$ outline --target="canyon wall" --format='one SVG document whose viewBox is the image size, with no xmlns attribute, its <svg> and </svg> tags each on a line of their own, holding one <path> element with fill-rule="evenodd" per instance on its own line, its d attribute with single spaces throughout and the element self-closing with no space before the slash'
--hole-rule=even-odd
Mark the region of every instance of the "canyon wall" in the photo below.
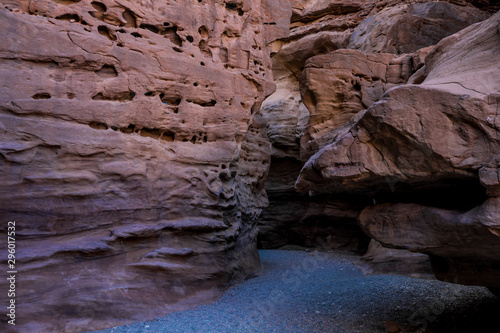
<svg viewBox="0 0 500 333">
<path fill-rule="evenodd" d="M 410 260 L 426 275 L 429 255 L 436 277 L 452 282 L 485 285 L 499 290 L 500 181 L 499 138 L 499 14 L 498 1 L 359 0 L 355 1 L 223 0 L 147 1 L 87 0 L 0 0 L 0 201 L 1 231 L 7 231 L 7 221 L 16 221 L 16 291 L 17 326 L 7 326 L 7 316 L 1 320 L 2 327 L 15 332 L 77 332 L 143 320 L 215 300 L 228 285 L 258 274 L 261 268 L 256 248 L 258 215 L 269 204 L 259 220 L 259 246 L 270 248 L 288 244 L 364 250 L 373 238 L 365 260 L 385 271 L 401 270 L 398 262 Z M 404 274 L 420 274 L 407 267 L 402 268 Z M 5 279 L 0 282 L 0 290 L 9 290 Z M 6 242 L 0 250 L 6 263 Z"/>
<path fill-rule="evenodd" d="M 256 217 L 268 202 L 263 183 L 268 170 L 270 153 L 264 120 L 259 114 L 261 102 L 273 92 L 269 42 L 288 35 L 291 4 L 286 0 L 93 1 L 89 0 L 55 1 L 0 0 L 0 211 L 2 230 L 7 231 L 7 221 L 16 221 L 17 324 L 6 328 L 21 332 L 72 332 L 108 327 L 133 321 L 151 319 L 166 313 L 213 301 L 229 284 L 259 273 L 261 268 L 256 248 Z M 2 279 L 0 290 L 7 290 L 7 281 Z M 7 316 L 2 316 L 2 326 L 7 327 Z M 2 259 L 8 258 L 4 246 Z"/>
<path fill-rule="evenodd" d="M 494 1 L 406 1 L 396 0 L 374 1 L 293 1 L 290 35 L 273 43 L 273 73 L 278 90 L 263 102 L 262 113 L 268 124 L 268 135 L 272 144 L 271 167 L 266 186 L 270 204 L 259 220 L 259 247 L 274 248 L 290 243 L 305 246 L 317 246 L 365 251 L 369 240 L 358 226 L 357 219 L 362 209 L 373 202 L 372 196 L 362 191 L 319 191 L 320 181 L 301 194 L 296 191 L 295 184 L 300 171 L 311 156 L 344 135 L 357 120 L 359 112 L 380 100 L 387 91 L 408 81 L 411 75 L 423 66 L 425 57 L 440 40 L 488 17 L 499 9 L 499 4 Z M 389 186 L 379 189 L 391 193 Z"/>
<path fill-rule="evenodd" d="M 429 255 L 435 277 L 449 282 L 488 286 L 496 291 L 500 286 L 499 228 L 500 222 L 498 199 L 499 150 L 500 60 L 500 13 L 490 15 L 498 6 L 480 9 L 470 6 L 444 2 L 429 2 L 387 7 L 369 17 L 355 28 L 343 48 L 308 58 L 298 77 L 301 98 L 309 113 L 309 120 L 300 139 L 300 159 L 305 162 L 295 186 L 296 190 L 313 198 L 357 196 L 369 202 L 357 218 L 365 233 L 385 247 Z M 374 243 L 366 257 L 367 262 L 386 265 L 388 270 L 399 270 L 386 261 L 377 259 L 375 254 L 381 255 L 380 246 Z M 416 266 L 422 267 L 422 257 L 413 257 Z M 410 23 L 414 30 L 403 28 Z"/>
</svg>

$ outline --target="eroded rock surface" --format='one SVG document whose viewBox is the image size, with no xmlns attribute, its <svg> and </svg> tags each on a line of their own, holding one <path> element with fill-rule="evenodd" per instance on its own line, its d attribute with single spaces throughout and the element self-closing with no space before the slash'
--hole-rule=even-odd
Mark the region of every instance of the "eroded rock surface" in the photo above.
<svg viewBox="0 0 500 333">
<path fill-rule="evenodd" d="M 473 23 L 489 17 L 496 8 L 494 3 L 471 1 L 406 1 L 396 0 L 332 1 L 311 0 L 291 2 L 293 12 L 290 29 L 290 35 L 273 43 L 274 54 L 272 58 L 274 79 L 277 85 L 277 91 L 263 103 L 262 113 L 268 124 L 268 133 L 272 146 L 271 172 L 266 187 L 272 206 L 266 211 L 259 222 L 261 244 L 270 247 L 274 238 L 280 245 L 288 239 L 294 243 L 301 243 L 298 239 L 315 239 L 329 233 L 335 233 L 333 224 L 325 221 L 335 221 L 343 229 L 341 221 L 347 222 L 337 211 L 329 209 L 317 198 L 297 195 L 294 189 L 294 176 L 310 157 L 348 132 L 357 119 L 356 115 L 378 101 L 390 89 L 398 85 L 405 84 L 412 75 L 423 66 L 425 57 L 439 40 Z M 314 230 L 318 234 L 299 237 L 296 232 L 289 231 L 302 229 L 303 215 L 289 213 L 292 206 L 300 213 L 307 207 L 315 207 L 326 214 L 315 214 L 317 221 L 322 221 L 322 227 L 313 227 L 317 222 L 312 222 L 308 231 Z M 359 197 L 349 211 L 362 202 L 371 202 L 371 198 Z M 355 231 L 351 238 L 356 238 L 359 234 Z M 411 28 L 400 28 L 407 23 Z M 347 200 L 341 205 L 348 205 Z"/>
<path fill-rule="evenodd" d="M 379 100 L 390 89 L 399 84 L 406 83 L 409 77 L 419 68 L 423 65 L 423 59 L 433 47 L 428 47 L 411 54 L 407 54 L 399 56 L 387 53 L 373 54 L 366 54 L 353 50 L 343 49 L 310 58 L 307 62 L 301 76 L 301 92 L 302 100 L 309 111 L 309 123 L 301 139 L 301 160 L 305 161 L 325 146 L 334 141 L 336 137 L 344 135 L 354 117 L 358 112 L 367 108 Z"/>
<path fill-rule="evenodd" d="M 500 152 L 500 120 L 498 116 L 500 101 L 500 58 L 496 56 L 500 47 L 499 28 L 500 12 L 485 21 L 471 26 L 441 41 L 426 57 L 424 66 L 409 79 L 409 84 L 394 88 L 386 93 L 382 99 L 356 115 L 347 130 L 309 159 L 302 171 L 296 186 L 302 192 L 334 193 L 351 192 L 363 193 L 373 198 L 373 205 L 363 210 L 359 218 L 362 228 L 373 238 L 381 242 L 384 246 L 430 254 L 434 272 L 439 279 L 457 283 L 482 285 L 497 289 L 500 279 L 498 247 L 500 247 L 498 205 L 498 156 Z"/>
<path fill-rule="evenodd" d="M 97 1 L 5 1 L 0 1 L 0 210 L 5 230 L 7 221 L 16 220 L 18 280 L 17 302 L 19 331 L 42 332 L 71 332 L 101 328 L 146 319 L 214 300 L 227 284 L 259 273 L 260 264 L 256 248 L 255 219 L 267 202 L 263 181 L 268 170 L 270 153 L 265 124 L 258 114 L 262 100 L 273 92 L 269 41 L 288 35 L 290 4 L 283 0 L 128 2 L 107 0 Z"/>
</svg>

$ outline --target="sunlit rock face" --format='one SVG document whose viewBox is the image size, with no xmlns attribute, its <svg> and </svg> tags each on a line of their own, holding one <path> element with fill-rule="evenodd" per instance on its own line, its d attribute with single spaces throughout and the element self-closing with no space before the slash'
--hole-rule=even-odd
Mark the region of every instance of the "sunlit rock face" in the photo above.
<svg viewBox="0 0 500 333">
<path fill-rule="evenodd" d="M 498 113 L 500 109 L 500 58 L 496 56 L 500 47 L 500 12 L 484 21 L 473 25 L 440 41 L 425 59 L 424 65 L 410 77 L 407 84 L 396 87 L 386 92 L 379 101 L 354 116 L 344 131 L 310 158 L 301 171 L 296 187 L 301 192 L 337 193 L 350 192 L 364 193 L 373 199 L 373 204 L 363 210 L 359 217 L 360 224 L 365 232 L 384 246 L 429 254 L 435 275 L 440 279 L 455 283 L 484 285 L 493 288 L 500 287 L 500 228 L 499 189 L 500 120 Z"/>
<path fill-rule="evenodd" d="M 19 317 L 15 328 L 20 332 L 73 332 L 100 328 L 146 319 L 214 300 L 229 283 L 257 274 L 261 269 L 256 247 L 255 219 L 268 202 L 263 184 L 269 165 L 270 151 L 265 122 L 258 114 L 262 100 L 273 92 L 269 42 L 289 34 L 290 2 L 283 0 L 89 1 L 31 1 L 1 0 L 0 5 L 0 214 L 5 231 L 9 220 L 16 221 L 18 283 L 17 306 Z"/>
<path fill-rule="evenodd" d="M 366 249 L 367 241 L 356 222 L 356 218 L 364 207 L 372 202 L 372 198 L 362 192 L 353 196 L 350 190 L 329 195 L 314 196 L 298 194 L 294 187 L 299 172 L 311 156 L 347 133 L 358 118 L 358 114 L 380 100 L 385 93 L 396 86 L 407 83 L 408 79 L 423 66 L 425 57 L 440 40 L 472 24 L 487 19 L 496 8 L 496 4 L 461 1 L 446 2 L 389 0 L 385 1 L 293 1 L 290 35 L 273 43 L 272 67 L 277 91 L 263 102 L 261 112 L 268 125 L 268 134 L 272 147 L 271 167 L 266 187 L 271 205 L 265 210 L 259 221 L 259 245 L 266 248 L 278 247 L 290 243 L 306 246 L 321 246 L 319 242 L 334 248 Z"/>
</svg>

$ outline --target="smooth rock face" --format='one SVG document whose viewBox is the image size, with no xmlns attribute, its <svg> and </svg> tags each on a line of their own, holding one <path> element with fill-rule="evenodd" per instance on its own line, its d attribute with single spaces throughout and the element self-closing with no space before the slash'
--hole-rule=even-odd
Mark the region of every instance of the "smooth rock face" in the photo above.
<svg viewBox="0 0 500 333">
<path fill-rule="evenodd" d="M 472 24 L 487 18 L 489 14 L 473 7 L 460 6 L 446 2 L 427 2 L 429 3 L 405 4 L 385 9 L 361 23 L 354 31 L 351 37 L 349 47 L 367 53 L 391 53 L 400 54 L 413 52 L 421 48 L 433 45 L 442 39 Z"/>
<path fill-rule="evenodd" d="M 359 218 L 363 231 L 386 247 L 405 249 L 430 255 L 434 272 L 439 279 L 457 283 L 482 285 L 497 289 L 500 278 L 499 264 L 500 224 L 498 193 L 498 157 L 500 153 L 500 119 L 498 113 L 500 102 L 500 58 L 496 56 L 500 47 L 499 28 L 500 12 L 489 19 L 465 29 L 441 41 L 426 57 L 424 66 L 409 79 L 410 84 L 397 87 L 387 92 L 381 100 L 355 116 L 348 130 L 308 160 L 295 187 L 301 192 L 335 193 L 352 192 L 372 196 L 374 205 L 364 209 Z"/>
<path fill-rule="evenodd" d="M 148 2 L 96 1 L 11 1 L 0 1 L 0 211 L 4 231 L 9 220 L 16 220 L 18 280 L 17 307 L 19 315 L 17 329 L 26 332 L 69 332 L 94 329 L 145 319 L 215 300 L 227 284 L 257 274 L 261 269 L 256 247 L 255 219 L 267 202 L 263 184 L 269 165 L 270 150 L 264 120 L 257 115 L 264 98 L 273 92 L 269 41 L 288 35 L 290 3 L 276 0 Z"/>
</svg>

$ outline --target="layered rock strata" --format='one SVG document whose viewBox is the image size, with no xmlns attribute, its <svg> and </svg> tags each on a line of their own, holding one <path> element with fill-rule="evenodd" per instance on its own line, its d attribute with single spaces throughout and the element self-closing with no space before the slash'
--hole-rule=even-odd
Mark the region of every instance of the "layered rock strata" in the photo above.
<svg viewBox="0 0 500 333">
<path fill-rule="evenodd" d="M 16 221 L 18 284 L 16 298 L 19 317 L 15 328 L 20 332 L 73 332 L 100 328 L 146 319 L 214 300 L 229 283 L 257 274 L 261 269 L 256 247 L 255 219 L 267 202 L 263 181 L 267 173 L 270 153 L 264 120 L 258 114 L 262 100 L 273 92 L 269 41 L 288 35 L 290 4 L 283 0 L 210 0 L 153 2 L 93 1 L 30 1 L 2 0 L 0 5 L 0 210 L 4 231 L 8 221 Z M 5 278 L 0 284 L 2 291 L 6 286 Z"/>
</svg>

